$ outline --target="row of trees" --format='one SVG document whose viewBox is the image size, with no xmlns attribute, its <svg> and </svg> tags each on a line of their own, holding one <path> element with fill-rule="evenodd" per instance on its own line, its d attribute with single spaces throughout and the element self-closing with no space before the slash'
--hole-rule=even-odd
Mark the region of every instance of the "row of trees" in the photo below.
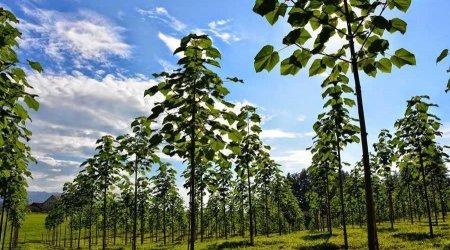
<svg viewBox="0 0 450 250">
<path fill-rule="evenodd" d="M 440 125 L 439 118 L 431 112 L 430 108 L 437 106 L 428 102 L 429 96 L 415 96 L 408 101 L 404 116 L 395 123 L 396 132 L 393 136 L 385 129 L 381 131 L 371 153 L 371 173 L 373 177 L 372 187 L 374 191 L 376 222 L 389 221 L 394 230 L 395 219 L 409 219 L 413 224 L 416 217 L 419 221 L 426 217 L 429 227 L 429 236 L 433 237 L 433 224 L 438 226 L 438 216 L 445 222 L 450 192 L 450 180 L 446 163 L 450 162 L 449 157 L 444 151 L 444 147 L 435 140 L 442 134 L 439 130 Z M 361 161 L 349 172 L 343 172 L 340 151 L 347 143 L 358 141 L 356 135 L 357 127 L 351 124 L 352 119 L 348 117 L 348 112 L 343 108 L 345 101 L 335 101 L 328 112 L 320 115 L 314 127 L 317 134 L 312 150 L 313 154 L 313 161 L 310 167 L 298 174 L 289 175 L 288 179 L 293 183 L 293 191 L 299 201 L 305 220 L 306 226 L 311 229 L 326 230 L 331 236 L 333 227 L 342 226 L 344 234 L 344 246 L 348 249 L 346 226 L 348 222 L 361 225 L 365 220 L 363 216 L 365 210 L 362 205 L 365 199 L 363 171 Z M 341 89 L 335 86 L 329 91 L 339 93 Z M 330 119 L 339 109 L 342 113 L 333 119 Z"/>
<path fill-rule="evenodd" d="M 53 243 L 61 242 L 61 228 L 68 219 L 70 230 L 70 244 L 72 245 L 73 229 L 78 230 L 78 244 L 80 244 L 82 228 L 88 231 L 88 243 L 90 249 L 93 241 L 92 231 L 94 226 L 102 229 L 102 249 L 106 248 L 110 237 L 114 243 L 119 234 L 128 243 L 128 231 L 132 231 L 130 238 L 132 248 L 136 249 L 138 226 L 143 243 L 147 232 L 156 242 L 161 232 L 163 236 L 159 238 L 165 244 L 168 233 L 173 241 L 183 239 L 189 230 L 190 249 L 194 249 L 196 237 L 226 237 L 238 234 L 244 236 L 249 229 L 250 245 L 257 233 L 286 232 L 301 229 L 301 218 L 297 203 L 285 178 L 281 176 L 279 166 L 269 156 L 270 147 L 262 143 L 259 136 L 261 119 L 253 106 L 244 106 L 239 109 L 224 99 L 229 92 L 224 86 L 224 82 L 209 66 L 219 66 L 218 60 L 221 56 L 208 36 L 191 34 L 181 40 L 181 45 L 175 52 L 183 55 L 178 64 L 180 68 L 171 72 L 163 72 L 154 76 L 162 81 L 146 91 L 144 95 L 164 97 L 153 107 L 149 117 L 138 117 L 131 125 L 132 133 L 115 138 L 107 135 L 97 141 L 96 154 L 82 164 L 83 169 L 73 183 L 66 183 L 60 206 L 56 205 L 45 221 Z M 186 179 L 185 187 L 189 190 L 189 209 L 185 209 L 175 183 L 175 169 L 158 157 L 160 151 L 168 157 L 180 157 L 189 166 L 182 174 Z M 153 177 L 148 177 L 154 165 L 160 166 Z M 230 82 L 243 82 L 236 78 L 226 78 Z M 133 181 L 129 180 L 128 176 L 134 176 Z"/>
<path fill-rule="evenodd" d="M 19 21 L 11 12 L 0 7 L 0 126 L 0 197 L 2 201 L 0 223 L 0 237 L 1 249 L 5 249 L 8 225 L 10 230 L 9 235 L 9 248 L 16 246 L 18 242 L 18 232 L 23 220 L 28 207 L 26 187 L 27 187 L 27 178 L 31 178 L 31 174 L 28 168 L 28 164 L 35 161 L 31 154 L 31 149 L 26 143 L 31 139 L 31 131 L 27 129 L 26 124 L 31 120 L 28 109 L 38 110 L 39 104 L 36 99 L 36 95 L 30 93 L 31 86 L 27 82 L 25 70 L 19 66 L 20 62 L 19 57 L 15 51 L 18 47 L 18 41 L 22 36 L 16 27 Z M 32 61 L 28 61 L 27 65 L 38 72 L 42 71 L 40 64 Z"/>
</svg>

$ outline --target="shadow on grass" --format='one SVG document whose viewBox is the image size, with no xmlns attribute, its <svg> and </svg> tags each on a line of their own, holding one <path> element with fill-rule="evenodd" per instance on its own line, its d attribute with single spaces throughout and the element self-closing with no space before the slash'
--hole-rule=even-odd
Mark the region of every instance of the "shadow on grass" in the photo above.
<svg viewBox="0 0 450 250">
<path fill-rule="evenodd" d="M 328 240 L 331 236 L 338 236 L 336 235 L 331 235 L 327 233 L 319 233 L 321 234 L 316 234 L 308 235 L 301 237 L 305 240 L 317 240 L 324 239 Z"/>
<path fill-rule="evenodd" d="M 295 249 L 302 250 L 335 250 L 340 249 L 340 246 L 337 245 L 332 243 L 324 242 L 326 243 L 321 243 L 316 245 L 310 246 L 300 246 L 297 248 Z"/>
<path fill-rule="evenodd" d="M 208 250 L 214 250 L 229 249 L 233 249 L 245 247 L 250 247 L 250 245 L 248 241 L 246 240 L 241 241 L 225 242 L 218 244 L 216 243 L 207 247 Z"/>
<path fill-rule="evenodd" d="M 399 230 L 396 228 L 393 229 L 389 228 L 379 228 L 378 231 L 381 232 L 395 232 Z"/>
<path fill-rule="evenodd" d="M 427 239 L 432 239 L 429 235 L 428 233 L 419 233 L 414 232 L 410 233 L 399 233 L 393 234 L 393 237 L 396 238 L 400 238 L 405 240 L 414 241 L 421 241 Z M 434 238 L 438 237 L 440 235 L 434 235 Z"/>
</svg>

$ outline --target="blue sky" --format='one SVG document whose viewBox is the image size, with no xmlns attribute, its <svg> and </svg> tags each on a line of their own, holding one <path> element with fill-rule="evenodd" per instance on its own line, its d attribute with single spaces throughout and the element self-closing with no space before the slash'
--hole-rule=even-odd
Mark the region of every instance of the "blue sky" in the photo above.
<svg viewBox="0 0 450 250">
<path fill-rule="evenodd" d="M 29 127 L 33 130 L 32 148 L 39 164 L 31 166 L 34 177 L 30 182 L 30 191 L 60 191 L 65 181 L 70 181 L 79 170 L 78 165 L 87 157 L 93 154 L 95 140 L 105 134 L 118 135 L 129 131 L 128 127 L 134 117 L 148 114 L 155 100 L 143 99 L 143 91 L 154 83 L 150 74 L 173 68 L 178 58 L 171 53 L 180 38 L 191 32 L 201 32 L 210 35 L 223 55 L 219 72 L 223 76 L 237 76 L 246 82 L 242 85 L 230 85 L 229 100 L 239 104 L 250 103 L 256 105 L 263 117 L 263 140 L 273 147 L 272 156 L 281 164 L 284 172 L 297 172 L 309 165 L 310 155 L 306 148 L 312 144 L 312 126 L 323 105 L 320 85 L 322 77 L 308 78 L 306 71 L 294 76 L 280 76 L 278 67 L 271 73 L 266 72 L 255 74 L 252 60 L 262 46 L 272 44 L 281 48 L 281 41 L 290 28 L 282 21 L 272 27 L 262 18 L 252 12 L 253 1 L 186 0 L 181 1 L 169 0 L 102 1 L 60 0 L 1 0 L 0 4 L 12 10 L 21 20 L 20 28 L 23 34 L 20 51 L 22 57 L 42 62 L 45 72 L 41 75 L 30 72 L 30 81 L 40 98 L 41 110 L 32 114 L 33 120 Z M 444 90 L 448 77 L 446 71 L 449 61 L 436 65 L 435 60 L 442 49 L 450 47 L 450 18 L 448 11 L 450 4 L 449 0 L 421 1 L 415 0 L 407 14 L 396 12 L 391 14 L 403 18 L 408 24 L 408 31 L 404 36 L 398 35 L 389 36 L 391 50 L 403 47 L 416 54 L 417 66 L 394 69 L 392 74 L 381 74 L 376 78 L 362 77 L 363 93 L 370 144 L 374 142 L 379 131 L 384 128 L 393 130 L 393 122 L 402 116 L 407 99 L 414 95 L 430 94 L 432 101 L 441 107 L 434 112 L 442 118 L 444 138 L 440 141 L 450 145 L 450 94 L 445 94 Z M 351 145 L 343 154 L 344 161 L 353 163 L 361 157 L 360 145 Z M 184 168 L 180 162 L 172 160 L 180 174 Z"/>
</svg>

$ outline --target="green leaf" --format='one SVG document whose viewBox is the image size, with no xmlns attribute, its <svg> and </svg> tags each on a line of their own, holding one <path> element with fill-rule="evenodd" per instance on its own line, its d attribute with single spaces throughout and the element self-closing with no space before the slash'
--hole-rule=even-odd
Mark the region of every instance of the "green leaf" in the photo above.
<svg viewBox="0 0 450 250">
<path fill-rule="evenodd" d="M 436 60 L 436 64 L 437 63 L 441 61 L 445 58 L 447 57 L 449 51 L 448 49 L 444 49 L 437 58 Z"/>
<path fill-rule="evenodd" d="M 386 73 L 390 73 L 391 72 L 392 64 L 390 60 L 386 58 L 382 58 L 380 61 L 376 62 L 376 68 L 377 68 L 382 72 Z"/>
<path fill-rule="evenodd" d="M 407 23 L 402 20 L 398 18 L 393 18 L 395 19 L 390 20 L 390 27 L 389 32 L 394 33 L 392 32 L 398 31 L 404 34 L 406 33 Z"/>
<path fill-rule="evenodd" d="M 399 68 L 400 68 L 406 64 L 409 65 L 416 65 L 416 60 L 414 54 L 413 54 L 406 50 L 402 48 L 398 50 L 394 53 L 396 54 L 391 57 L 391 62 L 396 66 Z"/>
<path fill-rule="evenodd" d="M 270 12 L 274 11 L 276 7 L 276 3 L 279 1 L 273 0 L 256 0 L 253 9 L 254 12 L 262 16 L 264 16 Z"/>
<path fill-rule="evenodd" d="M 40 64 L 40 63 L 28 60 L 27 61 L 28 63 L 31 67 L 33 69 L 39 72 L 39 73 L 43 72 L 43 69 L 41 65 Z"/>
<path fill-rule="evenodd" d="M 270 72 L 278 62 L 279 60 L 279 56 L 278 52 L 274 52 L 274 48 L 270 45 L 265 45 L 255 57 L 254 60 L 254 65 L 256 72 L 259 72 L 265 69 Z"/>
<path fill-rule="evenodd" d="M 371 53 L 384 52 L 389 47 L 389 43 L 387 40 L 383 39 L 377 39 L 373 41 L 372 41 L 368 47 L 368 51 Z"/>
<path fill-rule="evenodd" d="M 284 3 L 278 4 L 278 2 L 277 1 L 275 10 L 267 14 L 266 17 L 267 21 L 272 25 L 276 23 L 280 15 L 281 16 L 285 16 L 288 6 Z"/>
<path fill-rule="evenodd" d="M 39 109 L 39 104 L 33 97 L 29 96 L 25 96 L 24 98 L 24 102 L 26 103 L 28 107 L 36 111 Z"/>
<path fill-rule="evenodd" d="M 23 107 L 23 106 L 17 103 L 14 107 L 13 109 L 17 115 L 18 115 L 23 119 L 27 119 L 29 117 L 27 112 Z"/>
<path fill-rule="evenodd" d="M 292 55 L 291 57 L 285 59 L 281 62 L 280 67 L 280 74 L 283 75 L 294 75 L 298 73 L 300 69 L 301 69 L 296 62 L 295 57 L 293 59 Z"/>
<path fill-rule="evenodd" d="M 326 68 L 326 66 L 324 65 L 320 59 L 315 59 L 309 70 L 309 75 L 310 77 L 325 72 Z"/>
<path fill-rule="evenodd" d="M 394 4 L 395 7 L 401 11 L 406 12 L 409 8 L 411 4 L 411 0 L 393 0 Z"/>
<path fill-rule="evenodd" d="M 238 132 L 240 131 L 234 130 L 233 130 L 229 133 L 228 134 L 228 138 L 234 142 L 238 142 L 242 139 L 242 135 Z"/>
<path fill-rule="evenodd" d="M 389 21 L 387 20 L 382 16 L 375 16 L 370 19 L 372 19 L 372 23 L 376 28 L 383 29 L 387 29 L 389 26 Z"/>
<path fill-rule="evenodd" d="M 309 39 L 311 38 L 311 35 L 310 34 L 306 29 L 302 28 L 297 28 L 290 32 L 289 32 L 287 36 L 283 38 L 283 44 L 287 45 L 291 45 L 296 43 L 302 45 Z"/>
</svg>

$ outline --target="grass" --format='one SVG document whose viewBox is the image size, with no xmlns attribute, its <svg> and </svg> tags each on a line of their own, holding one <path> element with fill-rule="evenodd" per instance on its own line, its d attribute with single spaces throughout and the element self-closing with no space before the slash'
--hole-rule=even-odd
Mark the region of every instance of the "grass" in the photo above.
<svg viewBox="0 0 450 250">
<path fill-rule="evenodd" d="M 334 228 L 332 237 L 325 233 L 306 231 L 302 231 L 283 235 L 273 234 L 268 238 L 264 236 L 257 236 L 255 239 L 255 247 L 248 246 L 248 238 L 234 237 L 227 240 L 221 239 L 217 240 L 213 239 L 202 242 L 197 241 L 196 245 L 196 249 L 212 250 L 233 249 L 263 249 L 267 250 L 280 249 L 312 250 L 331 249 L 342 249 L 343 241 L 342 231 Z M 424 221 L 420 222 L 416 222 L 413 226 L 409 222 L 397 221 L 394 230 L 389 229 L 389 223 L 383 223 L 378 226 L 378 234 L 380 245 L 380 249 L 439 249 L 450 250 L 450 227 L 448 222 L 444 223 L 440 222 L 439 225 L 434 227 L 436 237 L 431 239 L 428 235 L 428 226 Z M 62 248 L 53 248 L 43 243 L 41 238 L 45 237 L 45 231 L 44 226 L 45 214 L 28 214 L 24 224 L 21 229 L 19 237 L 19 249 L 25 250 L 64 249 Z M 366 249 L 367 243 L 365 229 L 355 225 L 348 228 L 349 242 L 350 249 Z M 162 244 L 149 243 L 147 238 L 147 242 L 142 246 L 138 244 L 138 249 L 159 249 L 163 250 L 168 249 L 188 249 L 185 242 L 172 245 L 163 246 Z M 113 246 L 107 249 L 131 249 L 130 246 L 119 245 Z M 87 249 L 87 245 L 84 245 L 82 240 L 81 245 L 82 249 Z M 93 249 L 101 249 L 101 246 L 94 246 Z M 120 238 L 118 242 L 123 242 Z"/>
</svg>

